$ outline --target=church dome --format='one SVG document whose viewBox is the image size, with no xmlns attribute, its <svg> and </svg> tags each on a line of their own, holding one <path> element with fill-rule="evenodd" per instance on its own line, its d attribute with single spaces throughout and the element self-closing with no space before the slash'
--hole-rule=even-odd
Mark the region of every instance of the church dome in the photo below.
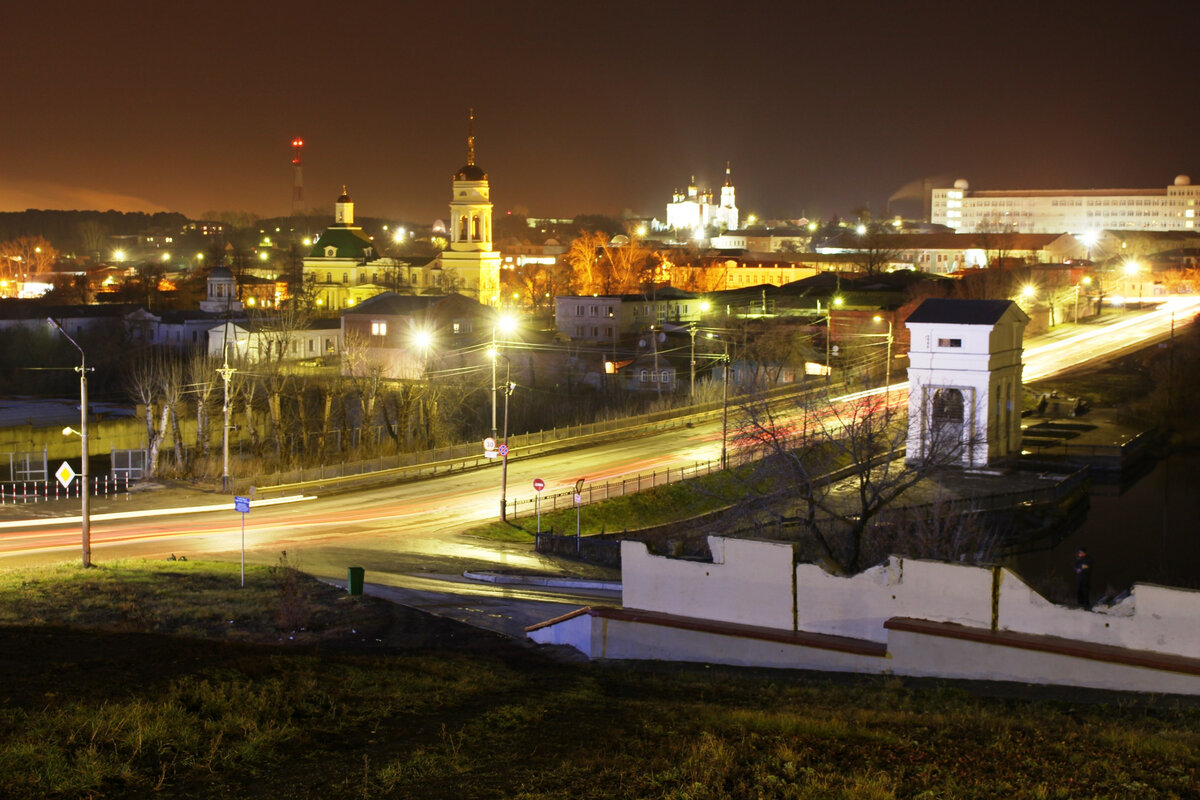
<svg viewBox="0 0 1200 800">
<path fill-rule="evenodd" d="M 459 181 L 484 181 L 489 180 L 486 172 L 476 165 L 472 163 L 462 166 L 454 176 L 454 180 Z"/>
<path fill-rule="evenodd" d="M 344 187 L 343 192 L 337 199 L 336 203 L 348 203 L 353 202 Z"/>
<path fill-rule="evenodd" d="M 230 269 L 224 266 L 219 265 L 210 270 L 208 278 L 210 280 L 216 279 L 233 280 L 234 277 Z"/>
</svg>

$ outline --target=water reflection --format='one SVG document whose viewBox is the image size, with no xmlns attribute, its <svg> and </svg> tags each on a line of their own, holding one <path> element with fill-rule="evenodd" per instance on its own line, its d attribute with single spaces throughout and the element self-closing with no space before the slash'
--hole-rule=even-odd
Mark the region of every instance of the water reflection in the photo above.
<svg viewBox="0 0 1200 800">
<path fill-rule="evenodd" d="M 1093 599 L 1098 599 L 1124 591 L 1136 582 L 1200 589 L 1200 453 L 1190 452 L 1170 456 L 1154 465 L 1151 471 L 1123 492 L 1116 492 L 1112 486 L 1094 485 L 1090 498 L 1090 508 L 1083 523 L 1057 541 L 1046 542 L 1046 548 L 1012 557 L 1006 564 L 1055 602 L 1068 602 L 1073 596 L 1073 562 L 1078 547 L 1086 547 L 1093 560 Z"/>
</svg>

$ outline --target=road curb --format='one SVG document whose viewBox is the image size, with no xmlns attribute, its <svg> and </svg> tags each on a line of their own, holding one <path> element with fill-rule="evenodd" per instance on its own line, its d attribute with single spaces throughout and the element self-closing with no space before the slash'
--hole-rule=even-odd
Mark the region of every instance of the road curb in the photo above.
<svg viewBox="0 0 1200 800">
<path fill-rule="evenodd" d="M 462 575 L 468 579 L 499 584 L 515 584 L 543 586 L 561 588 L 586 589 L 620 592 L 622 588 L 621 581 L 605 581 L 552 576 L 517 575 L 499 573 L 466 571 Z"/>
</svg>

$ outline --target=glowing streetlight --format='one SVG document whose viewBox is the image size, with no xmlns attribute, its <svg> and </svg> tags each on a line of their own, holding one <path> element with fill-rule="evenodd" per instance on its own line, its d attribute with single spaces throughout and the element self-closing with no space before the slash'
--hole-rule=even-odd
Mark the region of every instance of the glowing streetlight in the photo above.
<svg viewBox="0 0 1200 800">
<path fill-rule="evenodd" d="M 500 314 L 495 320 L 492 331 L 492 343 L 488 353 L 492 363 L 492 406 L 491 410 L 492 432 L 493 440 L 498 433 L 497 424 L 497 395 L 496 362 L 497 356 L 502 357 L 499 350 L 496 334 L 509 335 L 517 329 L 517 322 L 516 318 L 506 314 Z"/>
<path fill-rule="evenodd" d="M 118 249 L 113 252 L 113 257 L 114 261 L 121 262 L 125 261 L 126 257 L 125 251 Z"/>
<path fill-rule="evenodd" d="M 81 512 L 82 566 L 91 567 L 90 526 L 89 503 L 90 493 L 88 459 L 88 400 L 86 355 L 80 346 L 55 319 L 47 317 L 47 321 L 55 327 L 80 353 L 80 365 L 74 369 L 80 374 L 81 410 L 81 425 L 78 431 L 68 427 L 63 430 L 64 435 L 76 434 L 80 437 L 81 447 L 81 488 L 80 492 Z"/>
<path fill-rule="evenodd" d="M 888 325 L 886 336 L 887 349 L 886 354 L 885 395 L 885 406 L 890 396 L 890 380 L 892 357 L 893 333 L 893 321 L 890 317 L 887 321 Z M 874 315 L 874 322 L 882 322 L 884 318 L 880 315 Z"/>
<path fill-rule="evenodd" d="M 861 223 L 857 225 L 856 230 L 857 234 L 861 236 L 866 234 L 867 228 L 865 224 Z"/>
<path fill-rule="evenodd" d="M 1035 296 L 1037 291 L 1035 286 L 1031 284 L 1026 284 L 1021 289 L 1021 295 L 1024 299 L 1029 300 L 1033 299 Z"/>
</svg>

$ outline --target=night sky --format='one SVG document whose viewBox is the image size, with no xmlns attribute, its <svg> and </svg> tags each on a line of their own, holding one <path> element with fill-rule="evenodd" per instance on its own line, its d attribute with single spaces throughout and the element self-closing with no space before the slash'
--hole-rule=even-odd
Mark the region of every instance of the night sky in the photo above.
<svg viewBox="0 0 1200 800">
<path fill-rule="evenodd" d="M 344 182 L 360 214 L 426 223 L 446 215 L 451 174 L 464 163 L 468 106 L 476 109 L 477 162 L 489 172 L 496 209 L 552 217 L 631 211 L 662 217 L 671 191 L 695 173 L 701 186 L 719 186 L 726 160 L 731 161 L 743 216 L 826 218 L 864 205 L 882 215 L 890 198 L 908 191 L 915 202 L 902 210 L 920 214 L 914 181 L 967 177 L 973 188 L 1164 187 L 1182 172 L 1200 181 L 1200 113 L 1195 4 L 1074 2 L 643 2 L 341 3 L 20 2 L 4 13 L 0 211 L 32 207 L 178 211 L 196 217 L 213 210 L 245 210 L 272 217 L 291 210 L 291 138 L 303 136 L 306 207 L 328 210 Z"/>
</svg>

